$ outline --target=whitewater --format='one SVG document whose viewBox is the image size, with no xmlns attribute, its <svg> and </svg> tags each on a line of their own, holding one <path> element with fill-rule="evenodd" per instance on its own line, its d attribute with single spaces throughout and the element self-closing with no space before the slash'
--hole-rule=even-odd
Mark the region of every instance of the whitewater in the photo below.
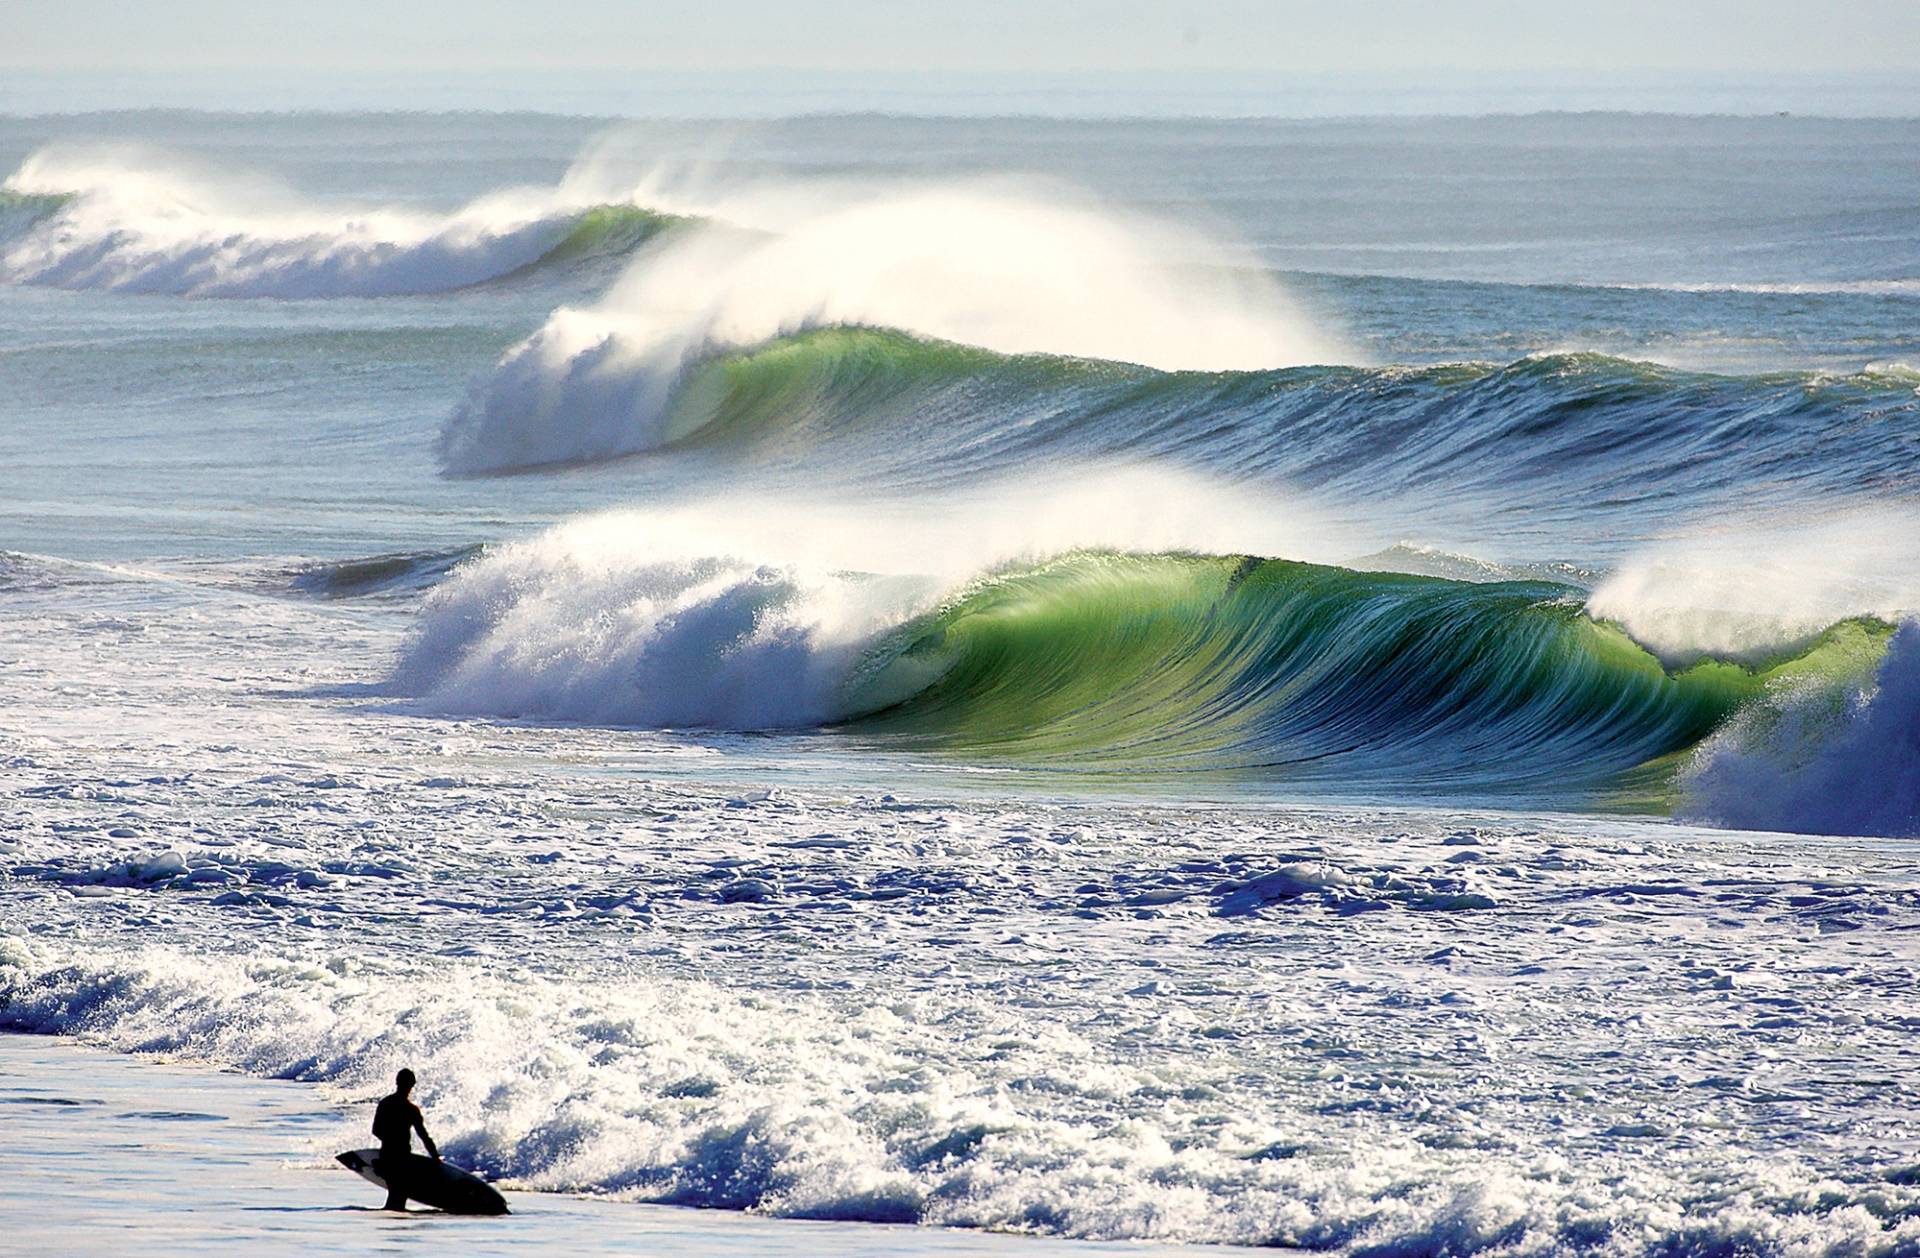
<svg viewBox="0 0 1920 1258">
<path fill-rule="evenodd" d="M 1282 1246 L 1358 1254 L 1899 1254 L 1920 1251 L 1920 1156 L 1902 1083 L 1920 1021 L 1920 549 L 1920 128 L 1909 121 L 1629 116 L 1157 123 L 823 117 L 750 125 L 471 115 L 155 113 L 0 119 L 0 846 L 0 1028 L 303 1086 L 317 1112 L 289 1130 L 303 1168 L 361 1142 L 359 1102 L 406 1063 L 447 1153 L 526 1194 L 1098 1242 Z"/>
</svg>

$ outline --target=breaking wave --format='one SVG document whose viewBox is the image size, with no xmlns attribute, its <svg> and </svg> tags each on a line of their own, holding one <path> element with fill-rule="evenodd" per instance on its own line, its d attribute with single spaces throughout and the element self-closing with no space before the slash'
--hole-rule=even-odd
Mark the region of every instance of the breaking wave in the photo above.
<svg viewBox="0 0 1920 1258">
<path fill-rule="evenodd" d="M 955 367 L 990 378 L 1005 355 L 1040 354 L 1141 364 L 1162 369 L 1248 370 L 1342 359 L 1345 351 L 1294 311 L 1272 277 L 1217 242 L 1161 224 L 1126 218 L 1061 193 L 991 185 L 885 194 L 790 224 L 775 236 L 709 226 L 644 253 L 608 295 L 591 308 L 562 308 L 480 380 L 441 434 L 441 456 L 448 471 L 471 473 L 616 457 L 667 445 L 715 425 L 728 426 L 726 379 L 698 369 L 716 359 L 808 332 L 855 326 L 905 333 L 880 340 L 812 339 L 784 358 L 787 369 L 833 390 L 832 375 L 846 370 L 854 401 L 907 402 L 902 390 L 947 387 Z M 917 338 L 972 348 L 945 362 L 913 345 Z M 900 357 L 891 381 L 864 378 L 876 359 Z M 976 349 L 996 357 L 966 359 Z"/>
<path fill-rule="evenodd" d="M 189 169 L 142 155 L 53 147 L 30 156 L 0 187 L 0 282 L 204 297 L 336 298 L 394 296 L 448 291 L 627 253 L 682 220 L 638 204 L 605 204 L 570 186 L 503 190 L 444 214 L 389 206 L 341 206 L 311 202 L 257 179 Z"/>
<path fill-rule="evenodd" d="M 1826 834 L 1920 836 L 1920 621 L 1907 621 L 1894 636 L 1878 669 L 1865 683 L 1837 684 L 1810 679 L 1780 688 L 1749 708 L 1698 750 L 1683 779 L 1686 814 L 1722 826 Z"/>
<path fill-rule="evenodd" d="M 1239 556 L 1081 552 L 996 570 L 960 584 L 724 559 L 644 560 L 567 546 L 564 536 L 502 548 L 461 569 L 432 596 L 393 687 L 438 711 L 617 725 L 755 730 L 825 727 L 888 749 L 956 752 L 967 759 L 1078 773 L 1231 773 L 1316 788 L 1394 795 L 1465 790 L 1668 808 L 1681 758 L 1761 699 L 1792 687 L 1857 685 L 1875 670 L 1893 627 L 1872 617 L 1849 618 L 1763 658 L 1701 658 L 1671 666 L 1616 627 L 1585 612 L 1583 589 L 1547 581 L 1469 582 Z"/>
</svg>

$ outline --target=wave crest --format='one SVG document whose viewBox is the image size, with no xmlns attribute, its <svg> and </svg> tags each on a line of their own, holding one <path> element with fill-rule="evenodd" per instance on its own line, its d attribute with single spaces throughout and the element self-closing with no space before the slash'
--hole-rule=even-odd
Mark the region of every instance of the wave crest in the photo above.
<svg viewBox="0 0 1920 1258">
<path fill-rule="evenodd" d="M 1178 371 L 1050 354 L 1009 354 L 887 329 L 844 326 L 806 330 L 741 349 L 610 336 L 601 313 L 563 310 L 484 378 L 441 436 L 442 465 L 459 474 L 496 472 L 666 448 L 742 470 L 916 491 L 1091 460 L 1149 460 L 1230 481 L 1287 484 L 1369 522 L 1384 498 L 1399 504 L 1392 531 L 1463 540 L 1485 535 L 1490 521 L 1590 536 L 1673 528 L 1691 519 L 1782 514 L 1806 518 L 1838 501 L 1909 496 L 1915 488 L 1912 421 L 1920 404 L 1909 381 L 1879 370 L 1844 377 L 1798 372 L 1759 377 L 1709 376 L 1590 354 L 1535 356 L 1512 363 L 1375 368 L 1318 366 L 1249 371 Z M 1751 565 L 1739 558 L 1715 565 L 1725 572 Z M 1640 618 L 1652 638 L 1672 636 Z M 1813 632 L 1848 611 L 1810 623 Z"/>
</svg>

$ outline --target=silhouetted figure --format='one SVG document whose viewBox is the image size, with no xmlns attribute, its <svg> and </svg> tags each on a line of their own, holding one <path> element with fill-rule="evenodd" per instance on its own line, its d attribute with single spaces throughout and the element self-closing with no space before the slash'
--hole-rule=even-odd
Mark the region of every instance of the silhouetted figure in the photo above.
<svg viewBox="0 0 1920 1258">
<path fill-rule="evenodd" d="M 378 1103 L 371 1130 L 380 1143 L 380 1153 L 375 1162 L 375 1169 L 387 1183 L 389 1195 L 383 1209 L 405 1211 L 407 1198 L 404 1189 L 407 1159 L 411 1156 L 411 1133 L 417 1130 L 427 1152 L 437 1162 L 441 1156 L 425 1127 L 422 1111 L 410 1098 L 417 1079 L 410 1069 L 402 1068 L 396 1075 L 396 1090 Z"/>
</svg>

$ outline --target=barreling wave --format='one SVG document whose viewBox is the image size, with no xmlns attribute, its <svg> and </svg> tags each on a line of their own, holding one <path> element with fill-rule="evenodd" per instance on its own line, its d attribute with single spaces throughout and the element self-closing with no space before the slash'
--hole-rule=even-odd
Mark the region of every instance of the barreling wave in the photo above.
<svg viewBox="0 0 1920 1258">
<path fill-rule="evenodd" d="M 528 189 L 497 193 L 445 214 L 386 207 L 338 208 L 302 201 L 286 191 L 218 175 L 188 174 L 141 162 L 53 149 L 34 154 L 0 186 L 0 282 L 204 297 L 379 297 L 442 292 L 586 265 L 597 259 L 620 258 L 684 219 L 636 204 L 588 202 L 563 189 Z"/>
<path fill-rule="evenodd" d="M 989 578 L 892 635 L 864 663 L 851 697 L 858 731 L 923 744 L 1080 769 L 1231 769 L 1323 782 L 1521 790 L 1599 787 L 1699 742 L 1771 685 L 1858 675 L 1879 655 L 1891 627 L 1863 618 L 1836 625 L 1802 648 L 1757 666 L 1709 659 L 1673 672 L 1615 627 L 1588 617 L 1574 588 L 1543 582 L 1477 584 L 1245 557 L 1078 555 Z M 877 704 L 904 689 L 903 676 L 931 678 L 903 699 Z"/>
<path fill-rule="evenodd" d="M 1548 522 L 1562 517 L 1588 531 L 1607 516 L 1660 518 L 1772 493 L 1910 495 L 1920 488 L 1920 394 L 1909 372 L 1881 369 L 1845 375 L 1800 371 L 1746 377 L 1702 374 L 1588 353 L 1533 356 L 1511 363 L 1379 368 L 1303 367 L 1248 371 L 1165 371 L 1119 362 L 1041 354 L 1006 354 L 885 329 L 834 326 L 781 337 L 748 350 L 707 354 L 687 364 L 578 355 L 560 377 L 511 360 L 443 436 L 442 457 L 457 472 L 500 470 L 657 450 L 697 448 L 748 466 L 828 467 L 838 474 L 907 487 L 945 484 L 1069 458 L 1147 459 L 1239 480 L 1273 481 L 1339 496 L 1446 487 L 1448 498 Z"/>
<path fill-rule="evenodd" d="M 1478 583 L 1234 556 L 1079 553 L 993 572 L 942 598 L 927 583 L 725 561 L 619 562 L 521 543 L 461 569 L 430 601 L 418 637 L 396 673 L 396 688 L 441 711 L 625 725 L 760 729 L 823 727 L 892 750 L 941 753 L 1052 772 L 1107 774 L 1227 773 L 1346 793 L 1410 796 L 1455 792 L 1667 809 L 1681 758 L 1758 700 L 1785 687 L 1856 687 L 1872 677 L 1893 627 L 1869 616 L 1848 619 L 1763 659 L 1705 659 L 1671 668 L 1616 626 L 1587 615 L 1578 588 L 1545 581 Z"/>
</svg>

